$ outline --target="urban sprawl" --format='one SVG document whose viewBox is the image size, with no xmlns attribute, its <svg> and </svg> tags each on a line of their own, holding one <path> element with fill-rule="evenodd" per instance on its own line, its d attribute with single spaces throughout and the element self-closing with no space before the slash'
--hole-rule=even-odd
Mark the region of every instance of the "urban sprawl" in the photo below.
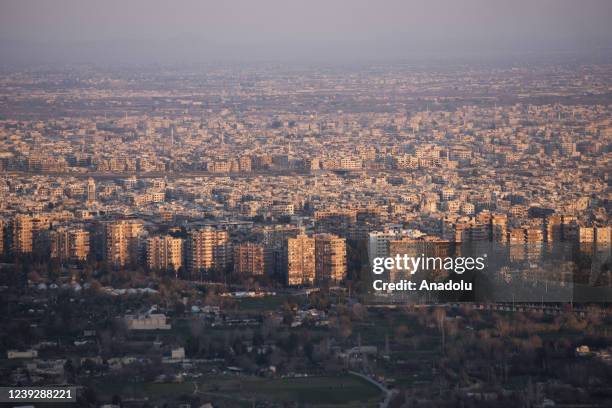
<svg viewBox="0 0 612 408">
<path fill-rule="evenodd" d="M 608 309 L 551 305 L 435 305 L 390 306 L 385 318 L 380 305 L 368 307 L 358 296 L 372 286 L 372 260 L 408 256 L 454 257 L 450 244 L 488 242 L 506 248 L 507 266 L 499 273 L 529 275 L 530 282 L 583 280 L 582 270 L 573 257 L 547 268 L 546 249 L 559 242 L 583 257 L 605 259 L 594 274 L 590 265 L 584 282 L 599 288 L 612 284 L 609 256 L 612 237 L 612 70 L 611 65 L 545 62 L 527 64 L 431 65 L 402 64 L 309 68 L 273 65 L 114 69 L 86 67 L 3 72 L 0 82 L 0 242 L 3 313 L 15 320 L 4 327 L 16 334 L 2 341 L 7 360 L 0 366 L 6 383 L 41 384 L 49 381 L 82 385 L 85 401 L 106 401 L 130 394 L 133 404 L 143 403 L 141 393 L 102 387 L 105 378 L 136 379 L 135 383 L 167 383 L 177 388 L 148 402 L 170 402 L 176 393 L 227 407 L 241 399 L 271 407 L 288 401 L 264 394 L 268 384 L 326 372 L 362 401 L 420 401 L 421 406 L 441 406 L 445 391 L 453 395 L 449 406 L 517 406 L 534 406 L 581 397 L 587 403 L 610 397 L 610 341 Z M 555 344 L 552 355 L 538 355 L 548 332 L 576 327 L 591 328 L 592 343 L 573 335 Z M 576 370 L 557 369 L 555 381 L 540 381 L 541 373 L 566 364 L 570 358 Z M 463 338 L 465 357 L 451 350 L 451 337 Z M 532 390 L 524 395 L 507 385 L 509 376 Z M 517 339 L 499 355 L 500 332 Z M 592 382 L 573 379 L 575 370 L 591 371 Z M 217 376 L 207 385 L 198 383 L 198 375 Z M 453 270 L 436 275 L 440 288 Z M 423 366 L 394 356 L 408 353 Z M 301 396 L 309 404 L 326 394 Z M 235 392 L 233 403 L 217 396 Z M 462 364 L 473 353 L 474 363 Z"/>
</svg>

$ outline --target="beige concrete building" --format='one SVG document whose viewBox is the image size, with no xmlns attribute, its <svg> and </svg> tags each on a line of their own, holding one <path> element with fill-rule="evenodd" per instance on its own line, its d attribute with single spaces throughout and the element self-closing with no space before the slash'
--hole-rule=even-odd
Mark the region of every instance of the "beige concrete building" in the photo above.
<svg viewBox="0 0 612 408">
<path fill-rule="evenodd" d="M 60 227 L 60 228 L 50 232 L 50 238 L 51 258 L 58 259 L 61 261 L 85 261 L 89 255 L 90 247 L 90 239 L 89 232 L 81 228 Z"/>
<path fill-rule="evenodd" d="M 317 282 L 340 282 L 345 278 L 347 269 L 346 256 L 346 240 L 335 235 L 331 234 L 317 234 L 315 238 L 316 278 Z"/>
<path fill-rule="evenodd" d="M 443 258 L 455 255 L 454 241 L 442 240 L 436 237 L 425 237 L 421 239 L 406 238 L 390 241 L 389 246 L 389 257 L 395 258 L 398 255 L 402 257 L 406 255 L 410 257 L 424 257 Z M 429 278 L 432 279 L 448 275 L 439 263 L 431 265 L 431 269 L 424 265 L 419 269 L 423 272 L 416 277 L 409 271 L 392 268 L 388 271 L 388 278 L 390 282 L 397 282 L 401 279 L 422 279 L 429 274 Z"/>
<path fill-rule="evenodd" d="M 493 242 L 507 242 L 507 229 L 508 219 L 506 214 L 493 214 L 491 217 L 491 235 Z"/>
<path fill-rule="evenodd" d="M 88 180 L 87 187 L 87 200 L 88 204 L 93 204 L 96 200 L 96 184 L 93 178 L 89 178 Z"/>
<path fill-rule="evenodd" d="M 128 330 L 170 330 L 172 325 L 168 323 L 167 318 L 164 314 L 150 314 L 142 316 L 126 315 L 125 318 Z"/>
<path fill-rule="evenodd" d="M 163 236 L 157 236 L 148 238 L 146 243 L 147 265 L 150 270 L 160 270 L 164 271 L 171 270 L 175 272 L 182 266 L 183 252 L 183 241 L 184 240 L 167 235 Z"/>
<path fill-rule="evenodd" d="M 595 230 L 596 240 L 598 244 L 610 244 L 612 241 L 612 227 L 610 226 L 601 226 L 599 227 L 595 227 Z"/>
<path fill-rule="evenodd" d="M 106 224 L 105 229 L 106 248 L 105 255 L 106 261 L 111 265 L 117 267 L 124 266 L 130 263 L 135 264 L 138 258 L 138 252 L 141 235 L 143 231 L 143 226 L 140 221 L 128 220 L 123 220 Z"/>
<path fill-rule="evenodd" d="M 580 225 L 582 226 L 579 226 L 579 242 L 584 243 L 590 243 L 595 242 L 595 231 L 593 227 L 589 227 Z"/>
<path fill-rule="evenodd" d="M 192 273 L 199 271 L 212 269 L 223 270 L 231 263 L 232 257 L 232 248 L 227 231 L 210 228 L 205 228 L 192 231 L 187 242 L 186 254 L 187 260 L 187 266 Z"/>
<path fill-rule="evenodd" d="M 264 257 L 264 246 L 259 244 L 251 243 L 244 243 L 234 246 L 234 274 L 245 276 L 254 275 L 263 275 L 265 270 Z"/>
<path fill-rule="evenodd" d="M 15 254 L 28 254 L 33 252 L 33 221 L 32 216 L 20 214 L 14 217 L 12 228 L 12 249 Z"/>
<path fill-rule="evenodd" d="M 306 285 L 313 284 L 315 280 L 316 272 L 315 245 L 315 239 L 303 234 L 301 234 L 296 237 L 287 239 L 285 251 L 287 269 L 286 282 L 289 286 L 301 285 Z"/>
<path fill-rule="evenodd" d="M 547 238 L 547 242 L 558 242 L 563 240 L 563 220 L 562 216 L 556 215 L 552 215 L 547 218 L 546 223 Z"/>
</svg>

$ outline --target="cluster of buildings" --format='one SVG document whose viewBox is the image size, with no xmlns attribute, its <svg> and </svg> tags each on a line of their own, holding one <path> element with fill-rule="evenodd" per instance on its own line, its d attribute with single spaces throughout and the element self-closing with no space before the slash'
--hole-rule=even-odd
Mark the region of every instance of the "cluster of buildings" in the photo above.
<svg viewBox="0 0 612 408">
<path fill-rule="evenodd" d="M 216 226 L 194 227 L 187 230 L 175 227 L 163 234 L 158 231 L 156 226 L 137 219 L 68 222 L 50 215 L 31 215 L 19 214 L 9 221 L 2 230 L 2 242 L 6 243 L 7 255 L 46 257 L 68 263 L 83 264 L 92 261 L 102 261 L 112 268 L 136 268 L 143 265 L 151 271 L 172 272 L 178 277 L 196 280 L 203 279 L 207 272 L 234 273 L 241 277 L 270 275 L 278 278 L 288 286 L 309 285 L 322 282 L 339 283 L 344 279 L 347 271 L 346 256 L 346 240 L 333 234 L 325 233 L 306 235 L 303 229 L 292 226 L 257 229 L 240 241 L 231 238 L 228 226 Z"/>
<path fill-rule="evenodd" d="M 205 270 L 232 271 L 239 275 L 273 275 L 290 285 L 312 284 L 321 281 L 341 281 L 347 272 L 347 244 L 359 251 L 378 239 L 462 242 L 492 242 L 527 245 L 567 242 L 580 244 L 583 249 L 610 244 L 612 125 L 610 106 L 589 100 L 606 93 L 611 74 L 600 66 L 588 66 L 579 71 L 559 66 L 523 69 L 478 69 L 474 72 L 447 74 L 412 69 L 366 70 L 354 77 L 333 70 L 323 75 L 286 72 L 284 81 L 255 68 L 248 88 L 232 76 L 203 76 L 210 86 L 200 88 L 176 74 L 170 87 L 159 81 L 155 93 L 145 88 L 106 88 L 104 79 L 93 71 L 78 89 L 79 101 L 58 97 L 54 106 L 32 104 L 27 112 L 20 112 L 22 104 L 0 105 L 6 119 L 0 120 L 0 249 L 6 254 L 38 253 L 65 262 L 104 261 L 112 267 L 144 266 L 193 279 Z M 34 83 L 41 88 L 28 98 L 50 100 L 59 92 L 32 72 L 30 80 L 10 75 L 2 80 L 5 96 L 20 101 Z M 571 103 L 541 103 L 548 98 L 573 98 Z M 388 243 L 376 243 L 369 251 L 388 248 Z M 485 100 L 482 81 L 474 78 L 489 78 Z"/>
</svg>

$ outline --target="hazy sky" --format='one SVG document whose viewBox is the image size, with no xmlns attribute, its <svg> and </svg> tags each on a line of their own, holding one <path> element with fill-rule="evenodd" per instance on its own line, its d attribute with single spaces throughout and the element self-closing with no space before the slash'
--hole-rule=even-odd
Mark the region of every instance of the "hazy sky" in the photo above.
<svg viewBox="0 0 612 408">
<path fill-rule="evenodd" d="M 612 0 L 272 0 L 0 0 L 0 63 L 45 62 L 194 62 L 224 59 L 297 59 L 301 60 L 348 59 L 406 59 L 427 56 L 495 54 L 552 51 L 594 51 L 612 47 Z"/>
</svg>

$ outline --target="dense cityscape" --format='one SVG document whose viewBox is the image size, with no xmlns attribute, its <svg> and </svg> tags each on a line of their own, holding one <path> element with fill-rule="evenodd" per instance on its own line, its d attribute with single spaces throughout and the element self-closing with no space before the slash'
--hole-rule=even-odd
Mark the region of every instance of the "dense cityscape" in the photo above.
<svg viewBox="0 0 612 408">
<path fill-rule="evenodd" d="M 608 406 L 612 401 L 612 318 L 610 310 L 612 219 L 612 65 L 540 60 L 514 64 L 406 64 L 300 67 L 287 64 L 215 65 L 176 67 L 93 68 L 6 70 L 0 78 L 0 272 L 2 319 L 0 385 L 70 384 L 79 387 L 79 406 L 200 406 L 451 407 L 497 407 Z M 519 276 L 532 287 L 583 285 L 603 292 L 603 298 L 520 301 L 465 302 L 418 298 L 406 303 L 387 298 L 371 303 L 372 259 L 406 253 L 449 254 L 450 245 L 484 244 L 495 247 L 502 267 L 489 272 L 506 283 Z"/>
</svg>

